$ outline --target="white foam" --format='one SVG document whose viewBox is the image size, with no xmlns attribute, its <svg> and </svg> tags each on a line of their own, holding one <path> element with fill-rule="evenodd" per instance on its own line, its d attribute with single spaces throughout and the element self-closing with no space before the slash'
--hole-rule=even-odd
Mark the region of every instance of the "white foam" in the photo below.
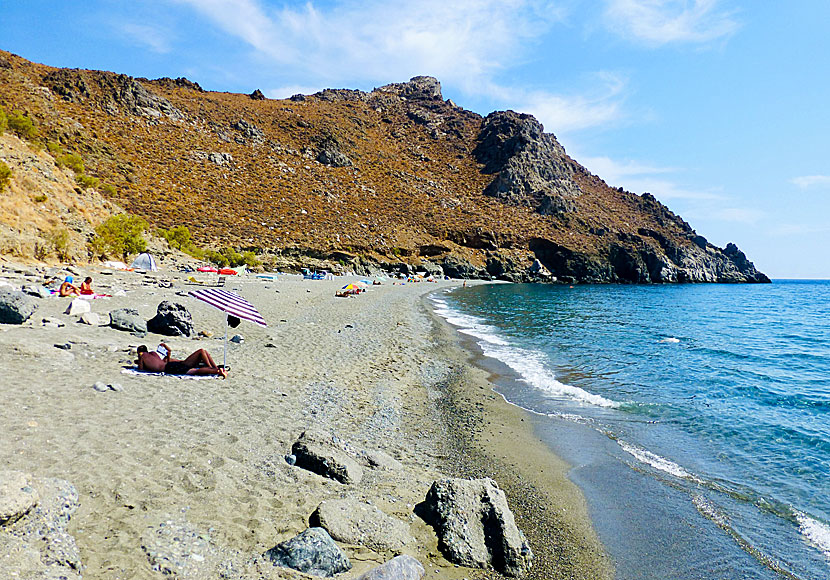
<svg viewBox="0 0 830 580">
<path fill-rule="evenodd" d="M 709 500 L 701 495 L 697 494 L 694 494 L 692 500 L 695 507 L 704 517 L 706 517 L 721 527 L 728 527 L 728 519 L 726 515 Z"/>
<path fill-rule="evenodd" d="M 617 440 L 620 447 L 639 461 L 648 465 L 658 470 L 669 474 L 675 477 L 691 481 L 702 484 L 703 481 L 672 461 L 647 450 L 628 443 L 622 440 Z"/>
<path fill-rule="evenodd" d="M 499 360 L 520 376 L 522 381 L 550 396 L 559 397 L 606 408 L 618 408 L 619 403 L 576 387 L 559 382 L 553 377 L 553 373 L 546 366 L 540 353 L 513 346 L 497 334 L 497 330 L 477 317 L 460 313 L 450 308 L 445 301 L 439 298 L 433 298 L 436 313 L 458 328 L 459 332 L 477 338 L 479 346 L 485 356 Z"/>
<path fill-rule="evenodd" d="M 822 552 L 828 558 L 830 558 L 830 526 L 814 519 L 802 512 L 795 511 L 795 515 L 798 522 L 800 531 L 810 544 Z"/>
<path fill-rule="evenodd" d="M 663 343 L 669 343 L 673 344 L 678 343 L 681 341 L 677 338 L 673 337 L 669 337 L 662 339 L 658 342 Z"/>
</svg>

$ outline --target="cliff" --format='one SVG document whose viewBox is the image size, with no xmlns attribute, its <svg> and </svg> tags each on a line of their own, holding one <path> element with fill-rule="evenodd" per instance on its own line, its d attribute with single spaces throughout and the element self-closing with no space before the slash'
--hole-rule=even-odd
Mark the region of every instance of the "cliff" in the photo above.
<svg viewBox="0 0 830 580">
<path fill-rule="evenodd" d="M 101 184 L 78 195 L 98 195 L 161 228 L 187 224 L 198 244 L 253 249 L 279 266 L 313 265 L 353 269 L 367 274 L 379 270 L 424 270 L 453 276 L 495 278 L 515 281 L 654 282 L 768 282 L 733 243 L 722 249 L 709 243 L 650 194 L 638 195 L 611 187 L 569 157 L 561 145 L 531 116 L 510 111 L 494 112 L 484 118 L 442 98 L 440 82 L 428 76 L 364 92 L 342 89 L 282 100 L 266 99 L 258 89 L 249 95 L 211 92 L 186 79 L 137 79 L 109 72 L 52 68 L 0 51 L 0 107 L 25 111 L 36 122 L 42 142 L 82 156 L 87 173 Z M 31 194 L 38 195 L 38 182 L 30 182 Z"/>
</svg>

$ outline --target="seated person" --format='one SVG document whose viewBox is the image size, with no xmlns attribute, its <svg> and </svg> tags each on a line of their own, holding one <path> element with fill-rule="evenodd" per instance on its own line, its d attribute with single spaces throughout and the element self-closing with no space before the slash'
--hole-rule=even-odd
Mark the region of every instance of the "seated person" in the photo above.
<svg viewBox="0 0 830 580">
<path fill-rule="evenodd" d="M 179 375 L 220 375 L 224 379 L 228 374 L 226 369 L 217 365 L 205 349 L 199 349 L 183 360 L 170 358 L 171 348 L 162 342 L 157 351 L 149 352 L 145 344 L 137 348 L 138 358 L 137 362 L 139 370 Z M 162 352 L 166 353 L 163 357 Z"/>
<path fill-rule="evenodd" d="M 78 288 L 71 283 L 75 280 L 72 276 L 67 276 L 64 282 L 62 283 L 58 292 L 60 297 L 64 297 L 72 295 L 79 296 L 80 292 Z"/>
<path fill-rule="evenodd" d="M 86 277 L 84 281 L 80 287 L 80 294 L 85 295 L 93 295 L 94 293 L 91 287 L 92 277 Z"/>
</svg>

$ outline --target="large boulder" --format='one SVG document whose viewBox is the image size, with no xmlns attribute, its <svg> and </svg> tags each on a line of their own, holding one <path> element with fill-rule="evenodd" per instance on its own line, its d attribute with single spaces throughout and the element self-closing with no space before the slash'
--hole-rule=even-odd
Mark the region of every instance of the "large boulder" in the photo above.
<svg viewBox="0 0 830 580">
<path fill-rule="evenodd" d="M 64 312 L 64 314 L 71 315 L 80 315 L 91 312 L 91 305 L 88 299 L 84 299 L 79 297 L 72 300 Z"/>
<path fill-rule="evenodd" d="M 146 322 L 139 315 L 138 310 L 127 308 L 110 311 L 110 326 L 116 329 L 136 333 L 145 333 L 148 331 Z"/>
<path fill-rule="evenodd" d="M 0 288 L 0 323 L 13 324 L 21 324 L 27 320 L 33 314 L 37 308 L 36 300 L 22 292 L 6 288 Z"/>
<path fill-rule="evenodd" d="M 351 569 L 352 565 L 348 559 L 325 530 L 317 527 L 307 529 L 293 538 L 277 545 L 265 552 L 265 556 L 275 565 L 294 569 L 309 574 L 328 577 Z"/>
<path fill-rule="evenodd" d="M 523 577 L 532 563 L 532 552 L 523 534 L 517 527 L 503 491 L 489 478 L 470 480 L 448 478 L 433 482 L 424 502 L 417 509 L 427 523 L 434 528 L 438 536 L 440 548 L 450 562 L 469 567 L 492 568 L 510 577 Z"/>
<path fill-rule="evenodd" d="M 191 315 L 184 305 L 167 301 L 163 301 L 157 306 L 157 315 L 147 321 L 147 331 L 168 336 L 184 336 L 189 337 L 194 334 L 194 328 Z"/>
<path fill-rule="evenodd" d="M 0 526 L 16 521 L 29 512 L 39 501 L 39 494 L 34 488 L 30 475 L 17 471 L 0 471 Z"/>
<path fill-rule="evenodd" d="M 336 444 L 332 435 L 314 430 L 307 430 L 301 434 L 297 441 L 292 446 L 292 453 L 296 458 L 296 465 L 325 477 L 338 481 L 345 484 L 358 483 L 362 478 L 363 472 L 361 466 Z"/>
<path fill-rule="evenodd" d="M 336 540 L 347 543 L 365 546 L 377 551 L 390 551 L 399 553 L 403 549 L 414 542 L 407 525 L 403 522 L 386 514 L 374 506 L 351 499 L 324 500 L 310 517 L 310 525 L 324 528 Z"/>
<path fill-rule="evenodd" d="M 358 580 L 419 580 L 423 577 L 425 570 L 418 560 L 411 556 L 407 555 L 400 555 L 379 566 L 372 569 L 358 577 Z"/>
</svg>

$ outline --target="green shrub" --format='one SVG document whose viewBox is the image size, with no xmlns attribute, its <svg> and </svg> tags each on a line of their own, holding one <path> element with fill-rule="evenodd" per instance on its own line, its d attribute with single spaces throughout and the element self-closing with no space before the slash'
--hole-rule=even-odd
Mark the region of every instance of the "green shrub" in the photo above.
<svg viewBox="0 0 830 580">
<path fill-rule="evenodd" d="M 70 237 L 68 231 L 63 228 L 56 228 L 49 233 L 48 237 L 48 241 L 57 255 L 59 260 L 63 262 L 68 260 L 69 257 L 68 252 Z"/>
<path fill-rule="evenodd" d="M 41 203 L 45 202 L 48 198 L 46 194 L 41 193 L 32 198 L 35 203 Z"/>
<path fill-rule="evenodd" d="M 107 196 L 114 196 L 118 193 L 114 185 L 108 184 L 103 184 L 100 188 L 101 193 Z"/>
<path fill-rule="evenodd" d="M 58 156 L 55 161 L 59 167 L 67 167 L 73 170 L 76 175 L 82 175 L 85 171 L 83 160 L 79 155 L 72 153 L 68 153 Z"/>
<path fill-rule="evenodd" d="M 8 123 L 7 116 L 4 109 L 0 106 L 0 134 L 4 133 L 8 127 Z"/>
<path fill-rule="evenodd" d="M 129 255 L 146 251 L 146 241 L 142 235 L 148 227 L 147 222 L 140 217 L 127 214 L 119 214 L 111 217 L 95 228 L 95 235 L 90 244 L 91 249 L 97 256 L 112 255 L 120 255 L 125 262 Z"/>
<path fill-rule="evenodd" d="M 24 113 L 19 111 L 14 111 L 7 119 L 8 129 L 15 133 L 22 139 L 31 140 L 38 136 L 38 132 L 31 118 Z"/>
<path fill-rule="evenodd" d="M 46 143 L 46 147 L 50 154 L 57 157 L 57 156 L 62 155 L 63 151 L 62 146 L 58 143 L 51 141 Z"/>
<path fill-rule="evenodd" d="M 77 174 L 76 177 L 76 183 L 84 189 L 92 188 L 96 188 L 99 183 L 99 179 L 88 175 L 82 174 Z"/>
<path fill-rule="evenodd" d="M 0 161 L 0 191 L 1 193 L 10 182 L 12 174 L 12 171 L 4 162 Z"/>
<path fill-rule="evenodd" d="M 228 265 L 229 261 L 227 257 L 221 253 L 214 250 L 209 249 L 204 251 L 204 259 L 220 267 L 224 267 Z"/>
<path fill-rule="evenodd" d="M 158 234 L 166 240 L 171 248 L 178 249 L 183 251 L 192 244 L 191 239 L 191 235 L 187 226 L 181 225 L 168 229 L 170 230 L 159 229 Z"/>
</svg>

